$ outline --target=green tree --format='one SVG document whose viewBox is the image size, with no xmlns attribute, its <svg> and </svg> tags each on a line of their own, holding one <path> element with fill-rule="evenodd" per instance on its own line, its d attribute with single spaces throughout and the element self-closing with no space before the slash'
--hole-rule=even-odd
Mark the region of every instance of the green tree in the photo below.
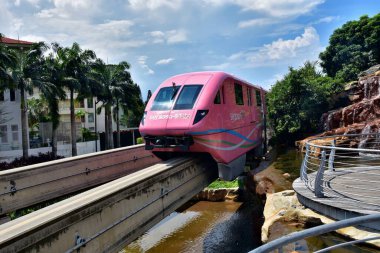
<svg viewBox="0 0 380 253">
<path fill-rule="evenodd" d="M 79 98 L 82 96 L 86 96 L 91 93 L 91 85 L 90 87 L 91 80 L 87 77 L 91 70 L 91 66 L 96 57 L 95 53 L 91 50 L 82 50 L 77 42 L 70 47 L 61 47 L 58 43 L 53 43 L 53 53 L 55 60 L 55 67 L 57 71 L 57 79 L 60 84 L 60 87 L 65 87 L 69 90 L 70 96 L 70 110 L 71 132 L 72 156 L 77 156 L 76 137 L 75 112 L 74 103 L 74 93 L 77 93 Z"/>
<path fill-rule="evenodd" d="M 33 91 L 34 86 L 35 87 L 41 90 L 45 89 L 45 87 L 51 85 L 45 82 L 41 77 L 41 74 L 43 70 L 44 62 L 44 57 L 43 55 L 47 47 L 42 41 L 33 45 L 30 49 L 25 50 L 11 50 L 15 56 L 15 65 L 11 69 L 10 74 L 11 80 L 10 80 L 12 88 L 20 89 L 20 102 L 22 134 L 22 142 L 23 156 L 26 160 L 28 157 L 28 146 L 27 135 L 28 131 L 27 122 L 27 113 L 26 92 L 32 95 Z"/>
<path fill-rule="evenodd" d="M 0 92 L 2 92 L 6 89 L 9 88 L 11 81 L 12 77 L 11 76 L 10 69 L 14 68 L 16 63 L 16 55 L 14 50 L 10 50 L 2 44 L 0 42 Z M 0 32 L 0 41 L 2 36 Z"/>
<path fill-rule="evenodd" d="M 139 89 L 137 85 L 133 83 L 131 76 L 128 70 L 130 67 L 129 63 L 124 61 L 114 65 L 105 64 L 101 59 L 98 59 L 93 67 L 92 75 L 92 79 L 97 81 L 102 87 L 102 90 L 97 94 L 97 99 L 102 102 L 102 106 L 105 110 L 105 124 L 106 148 L 109 149 L 113 148 L 112 110 L 112 108 L 117 127 L 117 147 L 120 147 L 120 107 L 124 111 L 136 104 L 135 101 L 138 95 L 137 88 Z"/>
<path fill-rule="evenodd" d="M 42 97 L 47 104 L 48 110 L 48 118 L 52 125 L 52 140 L 51 138 L 52 153 L 53 157 L 57 157 L 57 143 L 56 132 L 60 122 L 59 105 L 59 100 L 65 99 L 66 95 L 63 88 L 64 83 L 63 81 L 65 77 L 64 74 L 64 70 L 60 68 L 59 60 L 55 57 L 54 53 L 50 53 L 46 58 L 43 74 L 43 79 L 51 85 L 45 87 L 41 92 Z"/>
<path fill-rule="evenodd" d="M 316 63 L 306 62 L 303 67 L 297 69 L 289 68 L 289 72 L 281 81 L 277 81 L 270 91 L 267 95 L 268 111 L 269 121 L 274 130 L 274 136 L 278 142 L 290 144 L 296 140 L 301 138 L 307 133 L 312 133 L 317 131 L 321 115 L 329 109 L 329 96 L 334 93 L 342 89 L 340 82 L 329 77 L 323 75 L 316 70 Z"/>
<path fill-rule="evenodd" d="M 358 72 L 365 70 L 374 65 L 380 63 L 380 14 L 378 14 L 373 17 L 363 16 L 358 20 L 346 22 L 341 28 L 336 29 L 330 37 L 328 46 L 325 51 L 320 54 L 321 64 L 322 68 L 328 76 L 341 78 L 346 81 L 356 80 Z"/>
</svg>

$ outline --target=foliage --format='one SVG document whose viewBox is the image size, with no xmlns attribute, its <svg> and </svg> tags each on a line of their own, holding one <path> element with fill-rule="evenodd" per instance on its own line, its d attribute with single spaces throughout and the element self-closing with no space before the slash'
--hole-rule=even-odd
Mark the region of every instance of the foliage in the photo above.
<svg viewBox="0 0 380 253">
<path fill-rule="evenodd" d="M 303 67 L 297 69 L 289 68 L 289 72 L 281 81 L 277 81 L 268 94 L 267 98 L 269 122 L 274 130 L 274 136 L 277 142 L 289 144 L 300 138 L 305 134 L 317 131 L 322 113 L 329 109 L 329 97 L 333 94 L 341 90 L 342 86 L 340 80 L 336 80 L 323 75 L 316 70 L 316 63 L 306 62 Z"/>
<path fill-rule="evenodd" d="M 62 156 L 58 156 L 54 158 L 53 154 L 49 152 L 47 153 L 40 153 L 36 156 L 30 156 L 26 159 L 25 160 L 22 156 L 21 158 L 17 158 L 11 162 L 10 163 L 4 162 L 0 162 L 0 170 L 5 170 L 35 164 L 50 161 L 57 159 L 65 158 Z"/>
<path fill-rule="evenodd" d="M 216 180 L 210 184 L 207 188 L 213 189 L 228 188 L 234 188 L 238 187 L 238 179 L 236 179 L 232 181 L 224 181 L 220 179 L 218 179 Z"/>
<path fill-rule="evenodd" d="M 144 142 L 143 138 L 142 137 L 138 137 L 136 141 L 138 145 L 139 144 L 143 144 Z"/>
<path fill-rule="evenodd" d="M 29 126 L 34 126 L 38 124 L 40 122 L 47 122 L 50 120 L 48 114 L 49 109 L 48 108 L 48 102 L 43 98 L 37 98 L 31 97 L 33 98 L 28 99 L 27 102 L 29 122 Z"/>
<path fill-rule="evenodd" d="M 330 37 L 329 44 L 325 51 L 320 54 L 321 64 L 322 67 L 328 76 L 341 78 L 346 81 L 356 80 L 358 72 L 365 70 L 374 65 L 380 63 L 380 13 L 370 18 L 367 16 L 363 16 L 358 20 L 346 22 L 341 28 L 336 29 Z"/>
<path fill-rule="evenodd" d="M 83 136 L 83 141 L 92 141 L 97 139 L 96 134 L 92 132 L 87 128 L 81 128 L 82 138 Z"/>
</svg>

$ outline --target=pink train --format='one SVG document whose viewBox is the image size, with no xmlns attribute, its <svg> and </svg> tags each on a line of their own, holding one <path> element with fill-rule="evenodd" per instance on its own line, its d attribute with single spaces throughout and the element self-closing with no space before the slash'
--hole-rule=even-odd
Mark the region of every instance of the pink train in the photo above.
<svg viewBox="0 0 380 253">
<path fill-rule="evenodd" d="M 139 129 L 145 140 L 146 150 L 152 150 L 159 155 L 159 152 L 199 152 L 211 154 L 218 164 L 219 176 L 226 180 L 231 180 L 243 172 L 246 162 L 247 152 L 251 158 L 254 154 L 259 154 L 264 146 L 265 117 L 266 113 L 265 98 L 266 91 L 261 88 L 223 72 L 194 72 L 174 76 L 163 82 L 153 94 L 146 107 Z"/>
</svg>

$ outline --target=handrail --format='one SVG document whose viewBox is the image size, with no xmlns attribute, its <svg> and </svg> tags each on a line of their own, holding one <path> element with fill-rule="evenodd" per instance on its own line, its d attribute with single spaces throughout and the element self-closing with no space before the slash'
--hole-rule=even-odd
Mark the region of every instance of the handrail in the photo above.
<svg viewBox="0 0 380 253">
<path fill-rule="evenodd" d="M 360 225 L 375 221 L 380 221 L 380 213 L 378 214 L 374 214 L 352 218 L 339 221 L 332 223 L 319 226 L 304 230 L 303 231 L 295 232 L 277 239 L 273 241 L 267 243 L 249 252 L 252 253 L 266 253 L 278 249 L 280 253 L 284 245 L 286 245 L 311 236 L 315 236 L 323 234 L 337 230 L 343 228 L 351 226 Z M 366 240 L 361 240 L 357 242 L 360 242 L 378 239 L 377 236 L 375 239 L 369 238 Z M 347 243 L 342 243 L 343 246 Z"/>
</svg>

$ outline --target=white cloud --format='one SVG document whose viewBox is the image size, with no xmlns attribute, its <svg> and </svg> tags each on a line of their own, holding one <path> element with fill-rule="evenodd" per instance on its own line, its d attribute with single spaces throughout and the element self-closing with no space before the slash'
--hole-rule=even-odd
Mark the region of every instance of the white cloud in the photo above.
<svg viewBox="0 0 380 253">
<path fill-rule="evenodd" d="M 297 51 L 300 49 L 306 48 L 319 42 L 319 36 L 316 30 L 312 27 L 307 27 L 302 35 L 297 37 L 293 40 L 287 40 L 279 39 L 275 41 L 270 44 L 265 44 L 263 48 L 260 50 L 260 54 L 270 59 L 281 59 L 285 57 L 293 57 L 297 55 Z"/>
<path fill-rule="evenodd" d="M 262 18 L 258 19 L 253 19 L 239 22 L 238 25 L 239 28 L 245 28 L 253 26 L 262 26 L 277 23 L 279 22 L 274 19 L 266 18 Z"/>
<path fill-rule="evenodd" d="M 115 36 L 122 35 L 124 36 L 127 35 L 131 34 L 130 29 L 134 24 L 132 21 L 128 20 L 112 20 L 105 23 L 97 25 L 97 28 L 98 30 L 107 34 L 111 34 Z"/>
<path fill-rule="evenodd" d="M 248 67 L 250 68 L 255 67 L 284 65 L 288 66 L 290 65 L 297 66 L 307 60 L 316 60 L 320 51 L 321 51 L 319 36 L 316 30 L 312 27 L 307 27 L 301 35 L 291 39 L 285 40 L 280 38 L 268 44 L 265 44 L 261 47 L 239 52 L 231 55 L 226 59 L 232 64 L 240 64 L 244 67 Z"/>
<path fill-rule="evenodd" d="M 204 66 L 203 69 L 208 70 L 223 70 L 227 69 L 230 65 L 230 63 L 221 63 L 223 64 L 215 65 Z"/>
<path fill-rule="evenodd" d="M 184 42 L 187 40 L 187 35 L 186 31 L 182 30 L 173 30 L 168 32 L 167 43 L 169 44 L 173 44 L 177 43 Z"/>
<path fill-rule="evenodd" d="M 150 75 L 154 74 L 154 71 L 148 66 L 146 62 L 148 58 L 147 56 L 139 56 L 138 61 L 138 62 L 141 67 L 142 68 L 148 73 L 146 74 L 150 74 Z"/>
<path fill-rule="evenodd" d="M 324 0 L 264 0 L 266 1 L 260 0 L 203 0 L 205 3 L 217 6 L 220 6 L 228 4 L 236 5 L 240 7 L 245 11 L 255 11 L 263 13 L 268 14 L 273 17 L 293 17 L 301 15 L 308 13 L 316 7 L 324 2 Z"/>
<path fill-rule="evenodd" d="M 182 1 L 183 0 L 147 0 L 143 1 L 139 0 L 128 0 L 129 4 L 133 9 L 138 10 L 148 9 L 149 10 L 154 10 L 162 7 L 166 7 L 172 9 L 177 10 L 181 7 Z"/>
<path fill-rule="evenodd" d="M 316 21 L 311 23 L 310 25 L 318 24 L 323 23 L 329 23 L 337 19 L 339 19 L 339 16 L 327 16 L 322 18 L 321 18 Z"/>
<path fill-rule="evenodd" d="M 167 59 L 162 59 L 157 61 L 156 64 L 157 65 L 166 65 L 172 62 L 173 60 L 174 62 L 174 58 L 165 58 Z"/>
<path fill-rule="evenodd" d="M 43 18 L 49 18 L 56 17 L 68 19 L 85 20 L 87 17 L 92 16 L 102 11 L 99 7 L 102 0 L 50 0 L 53 4 L 54 8 L 43 9 L 35 15 L 38 17 Z M 36 0 L 29 0 L 34 1 Z"/>
<path fill-rule="evenodd" d="M 153 41 L 151 42 L 156 43 L 161 43 L 174 44 L 184 42 L 188 41 L 187 40 L 187 32 L 184 30 L 175 30 L 165 31 L 160 31 L 156 30 L 158 31 L 154 31 L 147 33 L 152 37 Z"/>
</svg>

